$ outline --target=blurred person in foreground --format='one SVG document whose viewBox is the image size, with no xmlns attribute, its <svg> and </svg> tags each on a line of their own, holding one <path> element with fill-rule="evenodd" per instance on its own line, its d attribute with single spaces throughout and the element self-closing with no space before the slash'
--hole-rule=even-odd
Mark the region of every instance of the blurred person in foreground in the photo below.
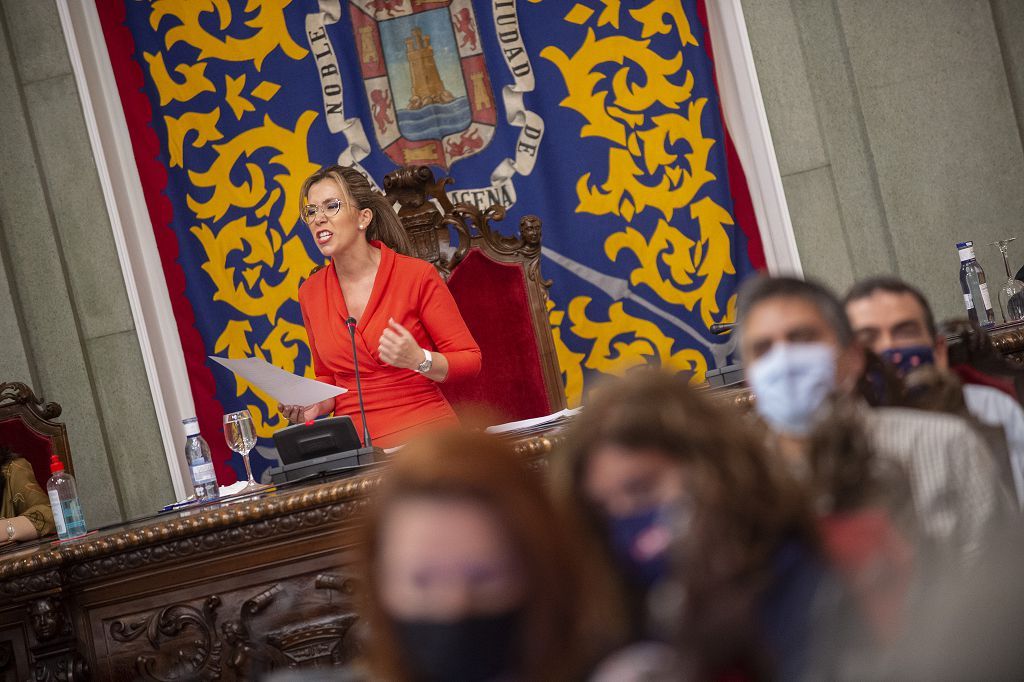
<svg viewBox="0 0 1024 682">
<path fill-rule="evenodd" d="M 636 372 L 602 388 L 575 421 L 563 447 L 551 457 L 552 485 L 571 526 L 577 526 L 595 554 L 587 567 L 612 566 L 620 589 L 624 641 L 634 642 L 597 668 L 593 680 L 658 679 L 793 679 L 834 676 L 843 592 L 821 556 L 808 498 L 783 467 L 774 467 L 759 436 L 745 427 L 741 415 L 728 412 L 675 377 L 651 370 Z M 640 641 L 658 639 L 679 644 L 680 659 L 672 671 L 670 658 Z M 639 649 L 639 658 L 660 659 L 655 669 L 638 672 L 645 664 L 630 656 Z"/>
<path fill-rule="evenodd" d="M 771 430 L 768 441 L 798 475 L 809 468 L 811 433 L 827 418 L 837 403 L 853 400 L 864 373 L 864 352 L 855 338 L 841 302 L 820 284 L 789 278 L 760 277 L 748 281 L 739 291 L 737 315 L 740 351 L 745 365 L 747 381 L 756 396 L 756 411 Z M 964 563 L 976 557 L 1006 512 L 1008 501 L 999 483 L 992 456 L 984 443 L 965 421 L 953 416 L 892 407 L 869 408 L 862 403 L 857 417 L 870 449 L 879 460 L 896 462 L 907 473 L 917 526 L 939 558 Z"/>
<path fill-rule="evenodd" d="M 561 531 L 540 477 L 514 456 L 506 443 L 485 435 L 450 430 L 407 444 L 388 468 L 362 530 L 359 574 L 367 579 L 362 612 L 368 626 L 367 655 L 371 679 L 402 681 L 569 680 L 579 678 L 578 615 L 583 587 L 575 576 L 573 540 Z M 599 598 L 588 590 L 588 599 Z"/>
<path fill-rule="evenodd" d="M 830 562 L 854 597 L 855 605 L 866 627 L 864 644 L 873 649 L 871 657 L 860 657 L 856 671 L 851 667 L 845 672 L 859 678 L 877 677 L 885 672 L 903 636 L 910 615 L 924 593 L 930 577 L 916 547 L 919 531 L 915 522 L 906 472 L 893 460 L 879 458 L 872 449 L 860 419 L 860 410 L 854 401 L 840 401 L 811 433 L 808 448 L 809 475 L 806 481 L 813 499 L 822 546 Z"/>
<path fill-rule="evenodd" d="M 945 337 L 938 333 L 934 317 L 927 300 L 919 290 L 894 277 L 876 277 L 856 283 L 847 293 L 844 302 L 846 314 L 858 340 L 896 368 L 899 373 L 909 377 L 926 368 L 935 368 L 944 373 L 950 369 Z M 1002 428 L 1008 448 L 1012 480 L 1008 482 L 1019 500 L 1024 500 L 1024 410 L 1019 403 L 1004 392 L 990 386 L 965 383 L 957 394 L 969 415 L 983 424 Z"/>
<path fill-rule="evenodd" d="M 1016 681 L 1024 679 L 1024 658 L 1021 654 L 1024 632 L 1024 591 L 1019 589 L 1020 577 L 1024 571 L 1024 549 L 1018 533 L 1010 533 L 992 547 L 968 576 L 951 574 L 933 591 L 934 595 L 915 618 L 889 680 L 957 680 Z"/>
</svg>

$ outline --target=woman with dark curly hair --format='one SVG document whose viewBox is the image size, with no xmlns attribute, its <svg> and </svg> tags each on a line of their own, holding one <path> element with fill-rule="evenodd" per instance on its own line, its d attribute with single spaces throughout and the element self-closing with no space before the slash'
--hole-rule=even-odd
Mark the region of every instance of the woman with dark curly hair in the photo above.
<svg viewBox="0 0 1024 682">
<path fill-rule="evenodd" d="M 15 455 L 10 449 L 0 445 L 0 543 L 29 540 L 54 533 L 55 529 L 54 521 L 48 498 L 35 478 L 33 470 L 28 461 Z"/>
<path fill-rule="evenodd" d="M 603 388 L 575 422 L 565 446 L 551 458 L 552 482 L 571 523 L 579 524 L 606 566 L 613 566 L 621 589 L 628 640 L 663 638 L 680 645 L 683 669 L 695 679 L 719 679 L 830 677 L 837 659 L 834 650 L 819 639 L 822 632 L 834 637 L 833 619 L 845 594 L 821 553 L 808 493 L 766 450 L 762 439 L 739 413 L 731 413 L 679 379 L 660 372 L 640 371 Z"/>
</svg>

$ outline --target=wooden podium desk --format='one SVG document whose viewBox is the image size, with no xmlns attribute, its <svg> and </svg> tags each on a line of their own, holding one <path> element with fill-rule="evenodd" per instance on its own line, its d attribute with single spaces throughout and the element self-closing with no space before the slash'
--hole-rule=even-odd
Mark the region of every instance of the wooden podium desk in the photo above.
<svg viewBox="0 0 1024 682">
<path fill-rule="evenodd" d="M 256 680 L 261 672 L 280 668 L 342 665 L 352 658 L 357 648 L 353 592 L 358 577 L 346 570 L 352 564 L 352 530 L 359 524 L 359 513 L 388 470 L 384 462 L 357 476 L 285 487 L 243 501 L 157 515 L 100 530 L 66 544 L 47 541 L 0 550 L 0 680 L 99 680 Z M 516 452 L 539 468 L 559 437 L 551 434 L 516 441 Z"/>
</svg>

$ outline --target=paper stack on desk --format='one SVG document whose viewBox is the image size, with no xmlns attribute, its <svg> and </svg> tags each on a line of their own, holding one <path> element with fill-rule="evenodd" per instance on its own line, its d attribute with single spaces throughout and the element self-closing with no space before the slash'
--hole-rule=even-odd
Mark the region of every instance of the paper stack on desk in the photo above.
<svg viewBox="0 0 1024 682">
<path fill-rule="evenodd" d="M 259 358 L 228 359 L 215 356 L 208 357 L 247 381 L 285 405 L 298 405 L 306 407 L 347 392 L 347 389 L 299 376 L 279 368 Z"/>
<path fill-rule="evenodd" d="M 547 432 L 565 426 L 583 409 L 581 408 L 565 409 L 550 415 L 492 426 L 485 429 L 488 433 L 500 435 L 507 437 L 519 437 Z"/>
</svg>

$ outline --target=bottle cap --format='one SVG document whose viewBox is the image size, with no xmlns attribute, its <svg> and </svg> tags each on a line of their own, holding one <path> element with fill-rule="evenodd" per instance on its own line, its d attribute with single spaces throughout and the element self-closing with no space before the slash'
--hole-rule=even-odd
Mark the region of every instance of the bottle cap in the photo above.
<svg viewBox="0 0 1024 682">
<path fill-rule="evenodd" d="M 198 435 L 200 432 L 197 417 L 190 417 L 182 420 L 185 430 L 186 436 Z"/>
<path fill-rule="evenodd" d="M 53 454 L 55 455 L 51 455 L 50 467 L 51 473 L 56 473 L 64 470 L 64 466 L 57 455 Z"/>
</svg>

